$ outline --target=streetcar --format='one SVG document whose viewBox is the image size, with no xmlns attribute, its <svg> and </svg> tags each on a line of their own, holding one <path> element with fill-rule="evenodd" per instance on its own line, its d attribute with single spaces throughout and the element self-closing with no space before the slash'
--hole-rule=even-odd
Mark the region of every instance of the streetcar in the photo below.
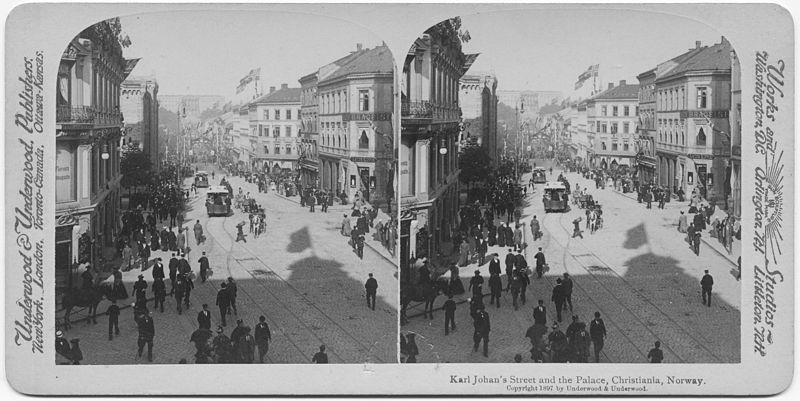
<svg viewBox="0 0 800 401">
<path fill-rule="evenodd" d="M 545 212 L 565 212 L 569 210 L 569 206 L 567 190 L 563 182 L 556 181 L 545 182 L 543 200 Z"/>
<path fill-rule="evenodd" d="M 198 188 L 202 188 L 209 187 L 208 173 L 204 171 L 197 171 L 194 178 L 195 186 Z"/>
<path fill-rule="evenodd" d="M 540 167 L 536 167 L 533 171 L 533 175 L 532 179 L 534 184 L 545 183 L 547 182 L 546 171 L 544 168 Z"/>
<path fill-rule="evenodd" d="M 209 186 L 207 191 L 206 206 L 208 216 L 226 216 L 230 215 L 231 209 L 231 205 L 230 194 L 227 188 L 223 186 Z"/>
</svg>

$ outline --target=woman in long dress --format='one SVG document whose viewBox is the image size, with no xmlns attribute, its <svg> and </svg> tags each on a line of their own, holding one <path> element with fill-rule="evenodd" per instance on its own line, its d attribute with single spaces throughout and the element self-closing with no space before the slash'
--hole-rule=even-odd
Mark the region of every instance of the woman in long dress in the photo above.
<svg viewBox="0 0 800 401">
<path fill-rule="evenodd" d="M 469 260 L 469 245 L 467 241 L 465 240 L 464 239 L 459 248 L 459 253 L 458 266 L 463 267 L 467 265 Z"/>
</svg>

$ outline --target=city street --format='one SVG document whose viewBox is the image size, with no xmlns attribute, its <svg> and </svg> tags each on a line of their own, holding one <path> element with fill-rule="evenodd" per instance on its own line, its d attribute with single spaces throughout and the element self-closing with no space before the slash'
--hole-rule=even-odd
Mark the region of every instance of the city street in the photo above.
<svg viewBox="0 0 800 401">
<path fill-rule="evenodd" d="M 530 361 L 530 342 L 524 333 L 533 324 L 532 311 L 538 299 L 544 299 L 548 314 L 548 329 L 555 320 L 555 306 L 549 299 L 557 278 L 567 271 L 574 279 L 574 312 L 565 311 L 560 330 L 565 331 L 573 313 L 588 325 L 595 311 L 600 311 L 608 332 L 600 363 L 643 363 L 655 340 L 661 341 L 666 363 L 737 363 L 740 359 L 740 284 L 736 279 L 735 257 L 726 257 L 702 243 L 699 257 L 695 255 L 676 228 L 679 210 L 687 211 L 686 203 L 671 202 L 662 210 L 637 203 L 635 195 L 619 193 L 610 188 L 596 190 L 594 183 L 574 173 L 566 173 L 573 190 L 576 184 L 587 189 L 603 207 L 604 227 L 593 234 L 586 230 L 584 210 L 574 206 L 568 213 L 544 213 L 542 201 L 542 183 L 532 195 L 529 186 L 521 221 L 527 244 L 526 259 L 534 271 L 536 248 L 542 247 L 550 269 L 541 280 L 532 272 L 527 294 L 527 304 L 514 311 L 511 305 L 511 295 L 504 292 L 500 309 L 489 304 L 488 285 L 484 284 L 484 300 L 491 323 L 488 359 L 480 352 L 472 352 L 472 320 L 469 315 L 468 292 L 454 298 L 459 303 L 455 319 L 457 331 L 444 337 L 444 312 L 437 308 L 434 320 L 424 320 L 421 305 L 411 304 L 408 311 L 410 322 L 401 328 L 402 333 L 417 332 L 418 363 L 459 362 L 513 362 L 515 354 L 521 354 L 524 361 Z M 713 300 L 710 308 L 702 305 L 700 281 L 705 268 L 714 276 Z M 487 263 L 479 267 L 474 262 L 459 270 L 465 288 L 477 268 L 486 281 L 489 276 Z M 533 242 L 528 224 L 535 214 L 540 222 L 544 237 Z M 582 217 L 583 238 L 572 238 L 572 220 Z M 502 264 L 508 249 L 489 247 L 489 254 L 498 253 Z M 439 295 L 434 306 L 440 308 L 447 297 Z M 555 180 L 561 170 L 555 168 L 547 180 Z M 527 183 L 531 174 L 526 174 L 521 181 Z M 703 235 L 707 241 L 717 241 L 709 238 L 706 230 Z M 505 288 L 506 278 L 503 272 L 502 279 Z"/>
<path fill-rule="evenodd" d="M 198 326 L 196 318 L 202 304 L 207 303 L 212 313 L 212 330 L 221 323 L 215 297 L 221 281 L 233 276 L 238 284 L 238 316 L 229 316 L 225 333 L 229 336 L 238 318 L 253 329 L 261 314 L 266 317 L 273 336 L 265 363 L 309 363 L 321 344 L 325 345 L 331 363 L 396 363 L 397 307 L 398 290 L 395 265 L 373 248 L 365 246 L 364 259 L 360 260 L 339 231 L 343 213 L 349 213 L 350 206 L 332 206 L 327 213 L 311 213 L 297 203 L 273 193 L 258 193 L 256 185 L 246 183 L 241 177 L 227 177 L 235 192 L 241 187 L 265 209 L 267 224 L 266 234 L 254 239 L 246 224 L 247 242 L 235 242 L 237 224 L 247 220 L 247 215 L 235 209 L 233 216 L 208 218 L 206 214 L 204 188 L 190 196 L 184 226 L 190 251 L 187 257 L 197 277 L 191 296 L 191 307 L 181 315 L 177 314 L 174 298 L 168 296 L 164 313 L 153 311 L 156 332 L 153 363 L 173 364 L 184 358 L 193 363 L 194 347 L 188 338 Z M 136 358 L 137 333 L 131 308 L 126 308 L 120 317 L 121 335 L 109 341 L 107 337 L 107 317 L 99 316 L 97 326 L 78 321 L 66 334 L 66 338 L 80 338 L 85 364 L 124 364 L 147 363 L 146 358 Z M 378 282 L 376 309 L 372 311 L 366 306 L 364 285 L 369 273 L 373 273 Z M 204 250 L 207 254 L 214 274 L 207 283 L 200 283 L 198 260 Z M 208 241 L 197 246 L 191 230 L 197 219 L 202 224 Z M 140 272 L 136 269 L 123 274 L 130 294 L 132 284 Z M 161 256 L 166 269 L 170 255 L 158 250 L 152 257 Z M 211 185 L 217 185 L 224 173 L 217 171 Z M 104 313 L 109 301 L 103 301 L 97 310 Z M 143 273 L 148 283 L 153 283 L 150 270 Z M 83 317 L 84 313 L 73 316 L 73 320 Z M 153 297 L 148 287 L 148 298 Z"/>
</svg>

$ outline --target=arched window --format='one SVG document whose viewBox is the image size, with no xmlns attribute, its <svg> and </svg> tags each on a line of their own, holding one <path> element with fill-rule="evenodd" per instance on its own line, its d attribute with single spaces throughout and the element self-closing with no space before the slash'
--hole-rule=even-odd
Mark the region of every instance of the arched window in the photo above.
<svg viewBox="0 0 800 401">
<path fill-rule="evenodd" d="M 698 133 L 697 135 L 696 144 L 702 146 L 706 145 L 706 135 L 703 128 L 700 128 Z"/>
<path fill-rule="evenodd" d="M 369 149 L 369 140 L 367 135 L 366 130 L 362 130 L 361 137 L 360 135 L 359 142 L 359 148 L 362 149 Z"/>
</svg>

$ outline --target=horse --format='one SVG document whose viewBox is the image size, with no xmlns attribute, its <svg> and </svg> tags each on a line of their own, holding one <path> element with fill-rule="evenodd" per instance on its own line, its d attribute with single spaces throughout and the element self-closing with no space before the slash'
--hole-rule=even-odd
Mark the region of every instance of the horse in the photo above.
<svg viewBox="0 0 800 401">
<path fill-rule="evenodd" d="M 64 318 L 64 330 L 68 330 L 71 326 L 70 319 L 70 315 L 74 307 L 88 307 L 89 318 L 93 324 L 97 324 L 96 317 L 97 307 L 101 300 L 108 297 L 111 293 L 111 288 L 105 283 L 100 283 L 89 288 L 83 289 L 75 289 L 65 294 L 62 299 L 62 305 L 65 309 Z M 87 324 L 90 322 L 87 319 Z"/>
<path fill-rule="evenodd" d="M 408 320 L 406 312 L 408 305 L 412 302 L 424 302 L 424 310 L 423 314 L 425 318 L 433 319 L 434 302 L 439 293 L 445 292 L 448 286 L 446 281 L 440 280 L 426 280 L 416 285 L 408 284 L 401 286 L 401 324 L 406 324 Z"/>
</svg>

